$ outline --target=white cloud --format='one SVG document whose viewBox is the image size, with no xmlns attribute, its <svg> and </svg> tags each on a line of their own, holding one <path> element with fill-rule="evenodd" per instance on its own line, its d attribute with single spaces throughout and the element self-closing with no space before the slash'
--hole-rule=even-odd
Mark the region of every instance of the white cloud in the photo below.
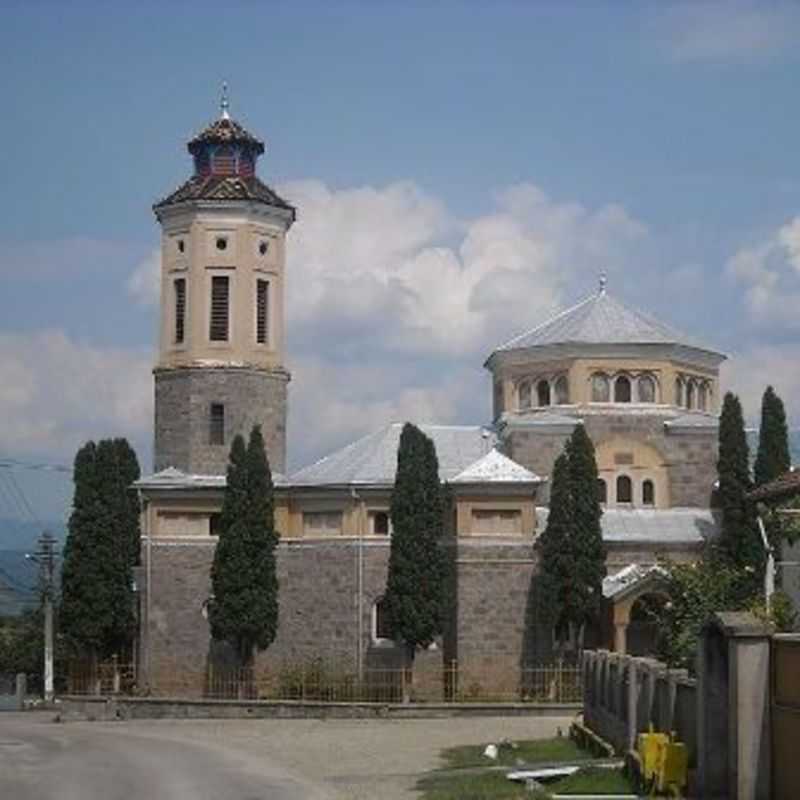
<svg viewBox="0 0 800 800">
<path fill-rule="evenodd" d="M 749 61 L 773 57 L 800 41 L 800 8 L 791 2 L 758 2 L 742 0 L 697 0 L 664 7 L 657 13 L 655 21 L 669 57 L 678 62 L 716 62 Z"/>
<path fill-rule="evenodd" d="M 726 272 L 731 278 L 745 286 L 745 304 L 751 320 L 756 324 L 768 326 L 773 330 L 780 329 L 792 330 L 800 327 L 800 244 L 800 217 L 796 217 L 766 237 L 764 241 L 740 249 L 727 261 Z"/>
<path fill-rule="evenodd" d="M 793 342 L 776 345 L 754 345 L 735 356 L 723 366 L 722 380 L 725 386 L 739 395 L 743 405 L 745 415 L 750 424 L 758 424 L 762 395 L 767 385 L 772 385 L 784 401 L 790 426 L 800 420 L 800 343 Z"/>
<path fill-rule="evenodd" d="M 141 306 L 153 306 L 158 304 L 160 299 L 161 257 L 160 249 L 156 248 L 147 256 L 138 263 L 126 282 L 126 287 L 129 293 Z"/>
<path fill-rule="evenodd" d="M 61 331 L 54 330 L 25 334 L 0 333 L 0 417 L 4 422 L 0 427 L 0 451 L 17 455 L 44 453 L 68 459 L 85 440 L 104 436 L 121 435 L 142 439 L 148 438 L 152 427 L 152 356 L 147 352 L 105 348 L 75 341 Z"/>
</svg>

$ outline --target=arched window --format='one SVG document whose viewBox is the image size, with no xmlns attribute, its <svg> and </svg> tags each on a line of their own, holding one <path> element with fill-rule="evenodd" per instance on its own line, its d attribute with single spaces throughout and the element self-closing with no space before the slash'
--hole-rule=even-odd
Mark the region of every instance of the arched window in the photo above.
<svg viewBox="0 0 800 800">
<path fill-rule="evenodd" d="M 591 377 L 591 394 L 592 402 L 609 402 L 610 398 L 610 387 L 608 378 L 605 374 L 597 373 Z"/>
<path fill-rule="evenodd" d="M 643 375 L 638 378 L 637 384 L 638 396 L 638 401 L 644 403 L 652 403 L 656 402 L 656 383 L 654 378 L 649 375 Z"/>
<path fill-rule="evenodd" d="M 555 399 L 556 404 L 561 405 L 567 404 L 569 400 L 568 382 L 566 376 L 562 375 L 557 378 L 554 385 Z"/>
<path fill-rule="evenodd" d="M 645 506 L 655 506 L 655 488 L 652 480 L 647 479 L 643 481 L 642 488 L 642 501 Z"/>
<path fill-rule="evenodd" d="M 620 376 L 616 378 L 614 386 L 614 401 L 618 403 L 631 403 L 631 383 L 629 378 L 625 376 Z"/>
<path fill-rule="evenodd" d="M 550 385 L 546 378 L 538 381 L 536 388 L 537 394 L 537 402 L 538 406 L 549 406 L 551 402 Z"/>
<path fill-rule="evenodd" d="M 708 386 L 706 382 L 704 382 L 699 385 L 697 395 L 697 405 L 699 410 L 706 411 L 708 406 Z"/>
<path fill-rule="evenodd" d="M 694 381 L 688 381 L 686 388 L 686 409 L 693 409 L 695 406 L 695 393 L 696 385 Z"/>
<path fill-rule="evenodd" d="M 618 504 L 623 503 L 632 503 L 632 482 L 629 476 L 623 475 L 619 475 L 616 481 L 616 501 Z"/>
<path fill-rule="evenodd" d="M 599 478 L 597 483 L 598 489 L 598 499 L 601 504 L 607 504 L 607 485 L 604 479 Z"/>
<path fill-rule="evenodd" d="M 523 409 L 531 407 L 531 385 L 529 381 L 525 381 L 519 385 L 519 408 Z"/>
<path fill-rule="evenodd" d="M 384 596 L 375 601 L 372 611 L 372 637 L 374 642 L 389 641 L 392 639 L 391 623 L 389 619 L 387 606 Z"/>
<path fill-rule="evenodd" d="M 684 403 L 684 381 L 680 377 L 675 380 L 675 406 L 682 407 Z"/>
</svg>

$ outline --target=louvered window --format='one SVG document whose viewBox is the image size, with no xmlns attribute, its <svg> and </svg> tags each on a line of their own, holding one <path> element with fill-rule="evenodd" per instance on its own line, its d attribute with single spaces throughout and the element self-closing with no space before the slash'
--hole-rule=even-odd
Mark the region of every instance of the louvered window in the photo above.
<svg viewBox="0 0 800 800">
<path fill-rule="evenodd" d="M 224 405 L 219 403 L 212 403 L 210 407 L 209 428 L 209 444 L 214 445 L 224 445 L 225 435 L 225 420 Z"/>
<path fill-rule="evenodd" d="M 268 314 L 269 304 L 269 281 L 258 279 L 256 289 L 256 338 L 258 344 L 266 344 L 268 341 L 268 326 L 269 318 Z"/>
<path fill-rule="evenodd" d="M 210 335 L 210 341 L 227 341 L 229 325 L 229 278 L 225 276 L 213 276 L 211 290 Z"/>
<path fill-rule="evenodd" d="M 186 282 L 185 278 L 179 278 L 174 281 L 175 301 L 175 343 L 180 344 L 184 342 L 185 330 L 186 292 Z"/>
</svg>

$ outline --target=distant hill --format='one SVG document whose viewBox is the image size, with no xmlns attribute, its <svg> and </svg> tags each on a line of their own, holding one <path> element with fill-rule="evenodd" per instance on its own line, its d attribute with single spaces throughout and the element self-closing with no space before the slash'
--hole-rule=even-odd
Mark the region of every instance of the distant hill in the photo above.
<svg viewBox="0 0 800 800">
<path fill-rule="evenodd" d="M 49 531 L 62 544 L 66 537 L 66 524 L 61 521 L 46 520 L 40 523 L 31 521 L 0 517 L 0 550 L 15 550 L 30 551 L 34 549 L 36 541 L 44 530 Z"/>
</svg>

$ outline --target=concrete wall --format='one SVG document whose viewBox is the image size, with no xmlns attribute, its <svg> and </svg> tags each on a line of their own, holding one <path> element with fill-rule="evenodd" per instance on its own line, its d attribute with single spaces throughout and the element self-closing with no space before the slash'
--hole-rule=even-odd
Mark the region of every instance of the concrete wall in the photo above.
<svg viewBox="0 0 800 800">
<path fill-rule="evenodd" d="M 647 731 L 651 722 L 657 731 L 665 732 L 676 731 L 678 739 L 686 744 L 689 753 L 690 767 L 695 764 L 697 757 L 697 694 L 696 681 L 689 679 L 685 670 L 670 670 L 662 663 L 651 659 L 623 656 L 603 650 L 585 652 L 583 666 L 584 720 L 589 727 L 623 754 L 635 744 L 635 738 L 639 733 Z"/>
</svg>

